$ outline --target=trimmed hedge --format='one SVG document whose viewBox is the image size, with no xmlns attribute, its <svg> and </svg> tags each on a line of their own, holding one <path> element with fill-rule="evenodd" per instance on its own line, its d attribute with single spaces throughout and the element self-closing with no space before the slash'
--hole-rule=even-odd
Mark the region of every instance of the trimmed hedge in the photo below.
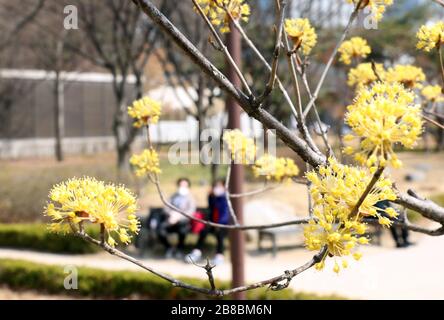
<svg viewBox="0 0 444 320">
<path fill-rule="evenodd" d="M 174 287 L 168 282 L 154 275 L 145 272 L 123 271 L 111 271 L 82 267 L 78 267 L 78 290 L 65 290 L 64 285 L 64 280 L 66 276 L 63 266 L 39 264 L 21 260 L 0 259 L 0 283 L 14 289 L 29 289 L 52 294 L 61 294 L 80 297 L 120 298 L 137 297 L 148 299 L 208 299 L 205 295 L 181 288 Z M 248 299 L 293 299 L 297 300 L 320 299 L 343 299 L 337 296 L 321 296 L 304 293 L 296 293 L 289 289 L 275 292 L 264 289 L 259 289 L 247 292 Z M 207 281 L 187 278 L 181 278 L 189 283 L 199 286 L 207 287 Z M 218 288 L 227 288 L 227 282 L 217 282 Z"/>
<path fill-rule="evenodd" d="M 94 253 L 99 251 L 101 249 L 87 242 L 80 238 L 70 234 L 62 235 L 48 232 L 46 224 L 36 223 L 34 224 L 0 224 L 0 247 L 27 249 L 56 253 L 75 253 L 79 254 L 88 253 Z M 95 237 L 97 237 L 99 233 L 97 228 L 88 229 L 88 233 Z"/>
</svg>

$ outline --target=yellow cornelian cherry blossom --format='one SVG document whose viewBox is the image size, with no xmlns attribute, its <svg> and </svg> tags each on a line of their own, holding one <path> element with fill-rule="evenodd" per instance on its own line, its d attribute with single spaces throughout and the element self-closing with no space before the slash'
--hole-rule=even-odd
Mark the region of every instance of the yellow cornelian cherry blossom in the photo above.
<svg viewBox="0 0 444 320">
<path fill-rule="evenodd" d="M 196 0 L 201 7 L 203 12 L 207 15 L 211 22 L 214 26 L 219 28 L 220 32 L 225 33 L 230 32 L 230 26 L 229 26 L 231 18 L 237 20 L 241 20 L 247 22 L 250 14 L 250 6 L 243 0 Z"/>
<path fill-rule="evenodd" d="M 227 146 L 230 153 L 231 159 L 234 163 L 239 164 L 253 164 L 256 154 L 256 147 L 253 139 L 247 137 L 238 129 L 224 131 L 223 140 Z"/>
<path fill-rule="evenodd" d="M 161 106 L 160 102 L 154 100 L 148 97 L 144 97 L 144 98 L 134 101 L 132 106 L 128 106 L 128 115 L 135 119 L 134 127 L 141 127 L 150 124 L 154 124 L 158 122 L 161 111 Z"/>
<path fill-rule="evenodd" d="M 375 20 L 377 21 L 381 20 L 386 10 L 386 7 L 391 5 L 393 4 L 393 0 L 346 0 L 348 3 L 356 5 L 360 4 L 360 6 L 358 9 L 362 10 L 368 7 L 374 15 Z"/>
<path fill-rule="evenodd" d="M 425 75 L 422 69 L 418 67 L 411 65 L 396 65 L 396 66 L 388 69 L 385 80 L 390 83 L 397 82 L 403 84 L 406 88 L 410 89 L 415 88 L 422 88 L 422 84 L 426 79 Z"/>
<path fill-rule="evenodd" d="M 253 167 L 253 172 L 256 177 L 265 176 L 268 181 L 272 179 L 278 182 L 287 181 L 299 174 L 299 169 L 294 162 L 293 159 L 287 158 L 277 158 L 269 154 L 265 154 L 258 159 L 257 159 Z"/>
<path fill-rule="evenodd" d="M 127 244 L 131 239 L 129 232 L 137 233 L 140 227 L 138 219 L 135 214 L 137 207 L 137 202 L 135 196 L 127 189 L 123 186 L 118 186 L 111 183 L 107 184 L 90 177 L 85 177 L 80 179 L 74 178 L 56 185 L 51 190 L 49 194 L 50 200 L 45 209 L 45 214 L 53 220 L 48 229 L 55 232 L 67 232 L 71 230 L 71 226 L 77 226 L 81 223 L 89 223 L 103 225 L 105 232 L 106 242 L 113 247 L 117 242 L 113 237 L 114 234 L 119 237 L 120 242 Z"/>
<path fill-rule="evenodd" d="M 351 128 L 356 136 L 361 141 L 357 149 L 350 147 L 345 148 L 345 153 L 350 154 L 354 154 L 357 161 L 370 167 L 377 166 L 386 166 L 388 161 L 395 168 L 401 167 L 401 163 L 394 152 L 392 146 L 398 143 L 407 148 L 413 148 L 422 131 L 422 122 L 420 105 L 414 104 L 415 95 L 412 91 L 407 89 L 402 85 L 398 83 L 391 84 L 378 82 L 370 88 L 364 88 L 360 90 L 353 104 L 349 106 L 345 117 L 345 121 Z M 355 136 L 347 134 L 344 138 L 345 141 L 353 140 Z"/>
<path fill-rule="evenodd" d="M 443 91 L 440 85 L 428 85 L 423 88 L 421 92 L 422 96 L 428 101 L 432 102 L 432 103 L 444 101 Z"/>
<path fill-rule="evenodd" d="M 444 44 L 444 21 L 440 21 L 430 26 L 422 25 L 416 34 L 418 41 L 417 48 L 429 52 L 434 48 L 438 48 Z"/>
<path fill-rule="evenodd" d="M 159 165 L 159 157 L 156 150 L 152 149 L 146 149 L 140 154 L 135 154 L 131 156 L 130 161 L 131 165 L 135 166 L 135 171 L 136 175 L 140 177 L 148 174 L 157 174 L 161 173 Z"/>
<path fill-rule="evenodd" d="M 358 90 L 369 85 L 370 85 L 378 80 L 378 75 L 382 81 L 385 77 L 385 72 L 384 68 L 382 64 L 375 64 L 375 68 L 377 73 L 376 75 L 374 71 L 371 63 L 362 63 L 351 69 L 348 74 L 348 79 L 347 83 L 350 87 L 354 87 Z"/>
<path fill-rule="evenodd" d="M 340 55 L 339 60 L 345 64 L 350 65 L 353 59 L 361 58 L 365 58 L 371 53 L 371 49 L 366 40 L 360 37 L 354 37 L 349 40 L 342 43 L 338 51 Z"/>
<path fill-rule="evenodd" d="M 393 190 L 391 181 L 381 176 L 358 209 L 357 214 L 352 215 L 353 210 L 372 179 L 372 176 L 367 169 L 339 164 L 335 159 L 329 158 L 327 164 L 319 167 L 317 172 L 312 170 L 305 175 L 311 183 L 310 191 L 313 201 L 313 218 L 304 229 L 305 244 L 309 250 L 318 251 L 326 245 L 327 250 L 320 262 L 315 265 L 316 269 L 320 270 L 324 269 L 326 256 L 335 257 L 334 272 L 340 272 L 340 267 L 335 258 L 342 259 L 342 268 L 349 266 L 345 257 L 352 255 L 355 260 L 359 260 L 362 255 L 358 250 L 360 245 L 368 244 L 370 239 L 365 236 L 367 225 L 362 219 L 369 216 L 377 218 L 379 223 L 388 227 L 392 221 L 387 217 L 394 218 L 398 215 L 392 207 L 384 210 L 375 207 L 376 202 L 386 200 L 395 200 L 396 196 Z"/>
<path fill-rule="evenodd" d="M 286 32 L 288 36 L 293 42 L 295 51 L 301 48 L 304 55 L 309 55 L 312 49 L 317 43 L 317 36 L 315 30 L 311 25 L 309 20 L 305 18 L 299 18 L 297 19 L 286 19 L 284 27 Z"/>
</svg>

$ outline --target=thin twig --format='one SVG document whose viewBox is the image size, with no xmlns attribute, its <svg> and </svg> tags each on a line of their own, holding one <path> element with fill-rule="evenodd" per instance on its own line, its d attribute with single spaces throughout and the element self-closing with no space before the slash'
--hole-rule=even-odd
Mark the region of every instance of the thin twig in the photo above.
<svg viewBox="0 0 444 320">
<path fill-rule="evenodd" d="M 155 185 L 160 198 L 164 205 L 191 220 L 197 221 L 209 226 L 218 228 L 246 230 L 275 228 L 288 225 L 299 224 L 306 224 L 309 222 L 309 218 L 301 219 L 294 220 L 281 223 L 260 225 L 256 226 L 240 225 L 238 221 L 231 202 L 229 190 L 228 188 L 230 180 L 231 172 L 231 164 L 229 165 L 225 183 L 226 191 L 226 198 L 228 203 L 230 214 L 233 220 L 233 225 L 228 225 L 211 222 L 211 221 L 198 218 L 191 215 L 178 208 L 169 202 L 166 198 L 161 188 L 158 174 L 154 173 L 148 176 L 151 182 Z M 152 141 L 150 137 L 149 126 L 147 124 L 146 136 L 146 140 L 149 148 L 153 149 Z"/>
<path fill-rule="evenodd" d="M 191 220 L 202 223 L 208 226 L 224 229 L 239 230 L 259 230 L 275 228 L 281 227 L 289 225 L 293 225 L 308 224 L 311 219 L 307 217 L 308 218 L 303 218 L 291 220 L 279 223 L 268 224 L 258 225 L 228 225 L 216 223 L 206 220 L 195 217 L 181 210 L 167 201 L 165 196 L 160 186 L 159 180 L 154 180 L 153 182 L 155 185 L 160 198 L 163 204 L 167 207 L 177 212 Z"/>
<path fill-rule="evenodd" d="M 308 205 L 309 217 L 313 217 L 313 203 L 311 193 L 311 184 L 312 184 L 309 180 L 307 184 L 307 189 Z M 306 171 L 308 172 L 310 168 L 308 163 L 306 163 Z"/>
<path fill-rule="evenodd" d="M 431 115 L 432 115 L 440 119 L 444 120 L 444 115 L 438 113 L 433 111 L 425 110 L 425 108 L 423 112 L 426 114 Z"/>
<path fill-rule="evenodd" d="M 444 129 L 444 125 L 443 125 L 432 119 L 423 114 L 422 115 L 423 119 L 433 124 L 442 129 Z"/>
<path fill-rule="evenodd" d="M 328 61 L 315 90 L 312 97 L 306 107 L 304 111 L 304 117 L 306 117 L 316 100 L 318 96 L 322 86 L 326 78 L 328 72 L 335 58 L 342 43 L 345 39 L 354 21 L 358 15 L 359 9 L 360 11 L 360 6 L 363 0 L 360 0 L 357 4 L 349 19 L 349 20 L 341 36 Z"/>
<path fill-rule="evenodd" d="M 416 232 L 425 234 L 431 236 L 440 236 L 444 235 L 444 226 L 441 226 L 435 229 L 430 229 L 423 227 L 415 225 L 409 222 L 402 222 L 394 220 L 393 223 L 395 225 L 407 228 L 408 230 Z"/>
<path fill-rule="evenodd" d="M 237 65 L 233 59 L 228 49 L 216 30 L 211 22 L 203 11 L 199 3 L 195 0 L 191 0 L 197 9 L 199 13 L 204 20 L 217 42 L 224 54 L 235 71 L 237 75 L 241 81 L 247 93 L 250 97 L 254 97 L 248 83 Z"/>
<path fill-rule="evenodd" d="M 252 40 L 248 36 L 238 21 L 233 21 L 236 29 L 238 30 L 245 42 L 252 50 L 267 69 L 267 70 L 271 72 L 272 68 L 262 54 L 257 48 Z M 275 78 L 278 85 L 279 90 L 281 91 L 294 116 L 297 121 L 297 114 L 296 109 L 287 91 L 282 82 L 276 74 Z M 256 100 L 256 104 L 257 102 L 259 100 Z"/>
<path fill-rule="evenodd" d="M 308 262 L 297 268 L 291 271 L 286 271 L 281 275 L 265 280 L 253 283 L 253 284 L 222 290 L 216 289 L 211 269 L 214 267 L 208 264 L 210 268 L 205 267 L 210 283 L 211 289 L 200 287 L 184 282 L 169 275 L 159 271 L 132 257 L 115 248 L 110 246 L 95 239 L 83 231 L 78 231 L 72 223 L 71 228 L 74 234 L 83 239 L 95 245 L 100 247 L 110 254 L 130 262 L 155 275 L 169 282 L 175 287 L 179 287 L 204 294 L 214 296 L 226 296 L 238 292 L 242 292 L 266 286 L 274 286 L 283 280 L 290 281 L 291 279 L 315 265 L 316 263 L 320 262 L 327 248 L 323 247 L 320 252 L 315 255 Z"/>
<path fill-rule="evenodd" d="M 444 7 L 444 1 L 442 0 L 431 0 L 438 4 Z"/>
<path fill-rule="evenodd" d="M 371 66 L 374 73 L 378 81 L 382 82 L 383 81 L 381 77 L 377 71 L 377 69 L 376 64 L 374 60 L 371 61 Z"/>
<path fill-rule="evenodd" d="M 239 224 L 236 214 L 234 211 L 232 203 L 230 197 L 230 193 L 229 188 L 231 176 L 231 171 L 233 163 L 231 161 L 227 169 L 227 173 L 225 183 L 225 188 L 226 192 L 225 193 L 225 197 L 227 202 L 230 215 L 232 219 L 234 225 L 238 226 Z"/>
<path fill-rule="evenodd" d="M 271 66 L 270 76 L 264 91 L 260 97 L 255 101 L 259 104 L 263 102 L 269 95 L 272 91 L 275 85 L 279 59 L 282 39 L 283 27 L 285 15 L 286 1 L 282 0 L 280 4 L 280 8 L 278 10 L 278 14 L 276 20 L 276 37 L 273 54 Z"/>
<path fill-rule="evenodd" d="M 279 185 L 273 185 L 271 186 L 266 186 L 262 188 L 255 190 L 237 194 L 231 194 L 230 192 L 229 197 L 232 198 L 237 198 L 253 196 L 269 191 L 277 188 L 281 186 Z"/>
<path fill-rule="evenodd" d="M 297 111 L 297 124 L 298 128 L 304 139 L 307 143 L 315 152 L 320 153 L 320 152 L 310 135 L 306 126 L 305 119 L 302 112 L 302 103 L 301 96 L 298 79 L 297 80 L 296 63 L 294 58 L 294 54 L 292 52 L 288 38 L 285 31 L 283 31 L 284 35 L 284 43 L 286 50 L 287 56 L 287 60 L 289 67 L 292 80 L 295 92 L 296 92 L 298 103 L 296 111 Z"/>
<path fill-rule="evenodd" d="M 371 191 L 381 176 L 385 168 L 384 166 L 379 166 L 368 185 L 356 204 L 355 205 L 350 214 L 350 216 L 354 216 L 358 214 L 359 213 L 359 209 L 362 204 L 365 200 L 367 196 Z"/>
<path fill-rule="evenodd" d="M 313 103 L 313 106 L 315 114 L 316 121 L 319 127 L 320 133 L 327 150 L 327 157 L 335 157 L 335 155 L 333 149 L 328 140 L 327 134 L 322 128 L 322 123 L 318 112 L 316 103 Z M 310 100 L 313 97 L 310 86 L 309 86 L 305 70 L 303 72 L 301 68 L 301 73 L 303 81 L 305 88 L 307 90 Z"/>
<path fill-rule="evenodd" d="M 300 156 L 302 160 L 309 163 L 315 168 L 325 164 L 327 159 L 324 155 L 318 154 L 308 147 L 305 141 L 296 135 L 268 112 L 261 108 L 256 108 L 246 95 L 238 90 L 223 74 L 220 70 L 213 65 L 165 16 L 150 0 L 133 0 L 134 3 L 177 45 L 192 62 L 204 72 L 224 91 L 235 99 L 247 114 L 264 124 L 267 128 L 276 130 L 276 134 L 286 145 Z M 422 200 L 405 193 L 398 193 L 395 202 L 419 213 L 429 219 L 440 223 L 444 223 L 444 208 L 429 200 Z M 288 95 L 285 95 L 287 100 Z M 315 95 L 312 100 L 316 98 Z"/>
<path fill-rule="evenodd" d="M 442 52 L 441 38 L 439 37 L 440 38 L 438 42 L 438 56 L 440 64 L 441 71 L 441 75 L 443 83 L 443 88 L 444 86 L 444 63 L 443 59 Z"/>
</svg>

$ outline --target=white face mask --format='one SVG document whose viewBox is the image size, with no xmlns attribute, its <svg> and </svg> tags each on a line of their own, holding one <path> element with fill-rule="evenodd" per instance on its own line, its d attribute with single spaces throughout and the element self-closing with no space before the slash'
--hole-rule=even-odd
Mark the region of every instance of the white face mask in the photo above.
<svg viewBox="0 0 444 320">
<path fill-rule="evenodd" d="M 183 196 L 188 195 L 189 193 L 189 188 L 187 187 L 179 187 L 178 189 L 178 193 Z"/>
<path fill-rule="evenodd" d="M 213 190 L 213 194 L 216 196 L 221 196 L 225 193 L 225 189 L 223 187 L 219 186 L 215 187 Z"/>
</svg>

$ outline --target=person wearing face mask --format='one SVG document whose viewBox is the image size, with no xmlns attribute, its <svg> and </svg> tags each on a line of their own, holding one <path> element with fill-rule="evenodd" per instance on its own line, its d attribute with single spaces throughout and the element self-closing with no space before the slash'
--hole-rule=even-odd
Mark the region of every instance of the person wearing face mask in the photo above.
<svg viewBox="0 0 444 320">
<path fill-rule="evenodd" d="M 228 225 L 230 220 L 230 216 L 225 187 L 224 180 L 220 179 L 213 184 L 211 192 L 208 198 L 209 210 L 209 215 L 208 220 L 215 223 Z M 215 228 L 206 225 L 199 235 L 199 238 L 195 248 L 187 257 L 187 262 L 196 262 L 202 258 L 202 250 L 206 238 L 209 233 L 214 234 L 217 240 L 216 254 L 212 262 L 213 265 L 218 265 L 224 263 L 224 240 L 227 234 L 227 229 Z"/>
<path fill-rule="evenodd" d="M 160 228 L 159 237 L 160 242 L 166 247 L 166 258 L 171 258 L 174 256 L 182 259 L 186 235 L 189 231 L 189 219 L 179 212 L 168 207 L 164 209 L 166 217 Z M 190 181 L 186 178 L 180 178 L 177 182 L 177 190 L 170 199 L 170 203 L 181 211 L 192 216 L 196 210 L 195 201 L 190 191 Z M 178 236 L 178 243 L 176 248 L 173 248 L 169 242 L 167 236 L 172 233 L 176 233 Z"/>
</svg>

